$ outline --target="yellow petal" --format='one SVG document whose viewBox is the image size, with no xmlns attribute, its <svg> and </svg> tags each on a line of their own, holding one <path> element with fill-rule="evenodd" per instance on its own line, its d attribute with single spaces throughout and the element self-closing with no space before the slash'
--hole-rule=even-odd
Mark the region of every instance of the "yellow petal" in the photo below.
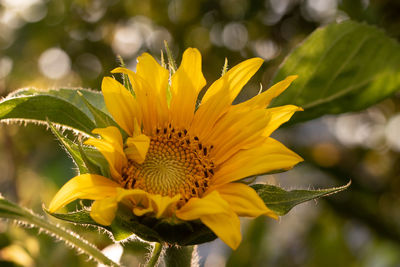
<svg viewBox="0 0 400 267">
<path fill-rule="evenodd" d="M 167 70 L 162 68 L 149 54 L 145 53 L 138 58 L 137 73 L 134 72 L 125 68 L 117 68 L 112 71 L 112 73 L 123 73 L 128 75 L 134 89 L 138 103 L 140 103 L 140 111 L 141 109 L 143 127 L 146 133 L 150 134 L 153 128 L 158 127 L 162 127 L 168 122 L 168 108 L 166 96 L 169 74 Z"/>
<path fill-rule="evenodd" d="M 243 87 L 258 70 L 261 66 L 264 60 L 260 58 L 253 58 L 242 62 L 234 67 L 230 70 L 222 77 L 219 79 L 225 80 L 225 84 L 229 89 L 229 95 L 232 102 L 236 97 L 239 93 Z M 221 89 L 220 87 L 211 85 L 202 99 L 202 103 L 206 102 L 212 97 L 218 93 Z"/>
<path fill-rule="evenodd" d="M 191 122 L 193 118 L 197 97 L 201 89 L 205 86 L 206 82 L 201 69 L 201 54 L 197 49 L 189 48 L 184 52 L 181 64 L 177 71 L 173 74 L 172 79 L 171 91 L 172 97 L 170 105 L 170 112 L 171 120 L 177 128 L 187 127 Z"/>
<path fill-rule="evenodd" d="M 144 162 L 150 143 L 150 138 L 143 134 L 141 134 L 134 137 L 129 137 L 126 141 L 127 148 L 124 150 L 127 157 L 132 160 L 140 164 Z"/>
<path fill-rule="evenodd" d="M 132 94 L 121 84 L 117 81 L 109 77 L 104 77 L 102 84 L 102 90 L 104 97 L 105 103 L 108 110 L 115 120 L 128 134 L 132 135 L 134 128 L 134 118 L 137 118 L 140 122 L 140 116 L 136 101 Z"/>
<path fill-rule="evenodd" d="M 230 70 L 222 77 L 213 83 L 207 91 L 203 98 L 199 107 L 195 114 L 191 131 L 193 132 L 202 139 L 206 139 L 209 132 L 211 131 L 214 124 L 228 109 L 243 87 L 257 71 L 263 62 L 263 60 L 259 58 L 254 58 L 245 61 L 237 65 Z"/>
<path fill-rule="evenodd" d="M 175 211 L 177 202 L 179 201 L 181 197 L 180 195 L 176 195 L 173 197 L 150 194 L 149 195 L 149 196 L 151 200 L 154 212 L 155 210 L 156 212 L 155 217 L 158 218 L 164 217 L 168 217 L 172 216 L 173 212 Z"/>
<path fill-rule="evenodd" d="M 102 138 L 102 139 L 111 144 L 117 147 L 118 149 L 123 147 L 123 141 L 122 136 L 120 132 L 117 127 L 112 126 L 108 126 L 110 127 L 102 128 L 97 128 L 92 131 L 95 134 L 99 134 Z"/>
<path fill-rule="evenodd" d="M 261 215 L 266 215 L 276 219 L 279 217 L 274 212 L 266 207 L 262 199 L 258 195 L 255 190 L 248 186 L 244 184 L 240 183 L 230 183 L 224 185 L 217 188 L 216 189 L 224 200 L 228 202 L 233 211 L 240 216 L 257 217 Z"/>
<path fill-rule="evenodd" d="M 162 196 L 157 194 L 151 194 L 142 190 L 138 189 L 128 189 L 118 188 L 117 193 L 115 199 L 116 202 L 123 202 L 128 206 L 132 208 L 133 212 L 136 216 L 141 216 L 149 213 L 153 214 L 156 218 L 167 217 L 172 216 L 174 211 L 175 211 L 177 202 L 180 200 L 180 194 L 173 197 L 166 196 Z"/>
<path fill-rule="evenodd" d="M 207 215 L 213 215 L 226 212 L 230 209 L 228 203 L 221 198 L 217 191 L 213 191 L 202 198 L 192 198 L 181 208 L 175 213 L 177 217 L 183 220 L 194 220 L 198 219 L 202 216 Z"/>
<path fill-rule="evenodd" d="M 286 170 L 290 169 L 295 165 L 303 160 L 302 158 L 279 142 L 271 138 L 266 138 L 263 142 L 253 148 L 240 151 L 224 162 L 215 173 L 213 177 L 212 184 L 215 186 L 228 183 L 242 179 L 247 177 L 280 170 Z"/>
<path fill-rule="evenodd" d="M 267 137 L 284 123 L 286 122 L 292 117 L 295 112 L 304 110 L 302 108 L 292 105 L 284 105 L 286 106 L 281 106 L 273 108 L 268 108 L 267 110 L 271 118 L 265 130 L 263 135 Z"/>
<path fill-rule="evenodd" d="M 146 89 L 147 93 L 150 93 L 150 100 L 157 104 L 153 107 L 156 109 L 157 119 L 158 123 L 161 125 L 168 120 L 168 111 L 167 96 L 166 98 L 168 84 L 169 74 L 168 70 L 162 67 L 151 55 L 147 53 L 143 53 L 138 59 L 137 70 L 137 75 L 143 78 L 149 84 L 149 88 Z"/>
<path fill-rule="evenodd" d="M 91 207 L 90 216 L 91 216 L 93 220 L 102 225 L 106 226 L 111 225 L 111 224 L 115 217 L 117 209 L 118 209 L 118 203 L 115 196 L 103 199 L 94 201 Z"/>
<path fill-rule="evenodd" d="M 83 199 L 98 200 L 113 196 L 115 196 L 117 192 L 117 188 L 121 186 L 114 182 L 109 179 L 102 176 L 91 174 L 84 174 L 75 177 L 68 181 L 57 193 L 52 200 L 49 206 L 49 211 L 52 213 L 71 202 L 77 199 Z"/>
<path fill-rule="evenodd" d="M 240 224 L 239 218 L 231 209 L 226 201 L 221 198 L 217 191 L 213 191 L 202 198 L 191 198 L 180 210 L 176 211 L 176 216 L 183 220 L 194 220 L 199 219 L 219 237 L 224 242 L 233 249 L 237 248 L 241 241 Z"/>
<path fill-rule="evenodd" d="M 210 98 L 206 103 L 202 103 L 199 107 L 197 111 L 195 112 L 190 131 L 194 136 L 198 136 L 202 140 L 207 140 L 212 131 L 214 125 L 218 120 L 229 108 L 232 102 L 229 96 L 229 88 L 223 84 L 225 84 L 225 80 L 220 79 L 214 82 L 213 86 L 221 88 L 214 97 Z"/>
<path fill-rule="evenodd" d="M 299 77 L 296 75 L 291 75 L 293 76 L 289 76 L 284 80 L 277 83 L 264 92 L 244 102 L 237 105 L 236 106 L 242 109 L 248 109 L 248 108 L 252 109 L 257 108 L 264 108 L 268 106 L 272 99 L 278 96 L 284 91 L 288 88 L 293 81 Z"/>
<path fill-rule="evenodd" d="M 136 68 L 137 70 L 136 74 L 147 80 L 152 90 L 156 91 L 158 94 L 164 98 L 164 101 L 166 101 L 166 96 L 167 88 L 168 84 L 169 74 L 168 70 L 162 67 L 151 55 L 147 53 L 143 53 L 142 55 L 137 58 L 138 63 Z"/>
<path fill-rule="evenodd" d="M 218 165 L 225 161 L 238 151 L 249 146 L 255 142 L 259 142 L 260 138 L 263 138 L 262 135 L 265 130 L 266 125 L 268 125 L 270 118 L 266 109 L 258 109 L 245 112 L 238 110 L 230 110 L 219 119 L 208 136 L 207 141 L 210 140 L 210 144 L 216 144 L 213 151 L 214 159 L 214 163 Z"/>
<path fill-rule="evenodd" d="M 93 133 L 101 135 L 102 139 L 90 138 L 83 142 L 87 145 L 95 146 L 102 154 L 105 157 L 109 164 L 112 177 L 117 180 L 121 177 L 122 168 L 127 164 L 127 160 L 124 151 L 123 152 L 122 136 L 119 130 L 116 127 L 110 126 L 106 128 L 98 128 L 92 131 Z"/>
<path fill-rule="evenodd" d="M 223 213 L 212 215 L 205 215 L 200 218 L 202 222 L 210 229 L 225 243 L 235 251 L 240 244 L 242 239 L 240 228 L 240 221 L 237 215 L 232 211 L 228 213 Z"/>
</svg>

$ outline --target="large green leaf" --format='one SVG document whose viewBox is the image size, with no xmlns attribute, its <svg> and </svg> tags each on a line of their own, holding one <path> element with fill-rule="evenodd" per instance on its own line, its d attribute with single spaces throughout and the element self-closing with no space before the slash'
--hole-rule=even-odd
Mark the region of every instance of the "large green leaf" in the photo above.
<svg viewBox="0 0 400 267">
<path fill-rule="evenodd" d="M 261 197 L 267 206 L 269 208 L 281 216 L 287 213 L 295 206 L 304 202 L 337 193 L 346 189 L 350 186 L 351 182 L 350 182 L 344 186 L 326 189 L 312 190 L 296 190 L 288 191 L 276 186 L 258 184 L 251 186 L 256 190 L 257 194 Z"/>
<path fill-rule="evenodd" d="M 77 92 L 79 91 L 89 103 L 104 113 L 109 114 L 106 108 L 103 96 L 101 92 L 93 90 L 82 88 L 63 88 L 55 89 L 41 90 L 34 88 L 24 88 L 10 93 L 9 97 L 23 96 L 44 95 L 48 95 L 56 97 L 64 100 L 72 104 L 85 113 L 88 117 L 92 118 L 92 114 L 82 98 Z"/>
<path fill-rule="evenodd" d="M 62 99 L 48 95 L 34 95 L 30 96 L 11 97 L 4 99 L 0 102 L 0 120 L 16 120 L 30 122 L 46 123 L 47 120 L 63 127 L 90 134 L 95 127 L 95 125 L 91 119 L 83 112 L 75 106 Z"/>
<path fill-rule="evenodd" d="M 303 107 L 306 111 L 297 113 L 291 121 L 292 123 L 311 119 L 327 114 L 334 114 L 363 109 L 391 95 L 400 88 L 400 46 L 397 42 L 390 38 L 382 31 L 372 26 L 351 21 L 347 21 L 342 23 L 329 25 L 314 32 L 288 56 L 279 69 L 273 81 L 275 83 L 290 75 L 296 74 L 300 77 L 280 96 L 276 100 L 273 105 L 293 104 Z"/>
<path fill-rule="evenodd" d="M 42 90 L 31 88 L 26 88 L 15 91 L 9 94 L 7 98 L 3 99 L 0 103 L 0 120 L 8 119 L 12 120 L 44 122 L 48 120 L 57 125 L 89 134 L 94 128 L 103 126 L 95 125 L 99 122 L 99 113 L 105 121 L 111 125 L 115 125 L 106 108 L 103 96 L 100 92 L 92 90 L 80 88 L 67 88 Z M 95 110 L 96 114 L 92 115 Z"/>
</svg>

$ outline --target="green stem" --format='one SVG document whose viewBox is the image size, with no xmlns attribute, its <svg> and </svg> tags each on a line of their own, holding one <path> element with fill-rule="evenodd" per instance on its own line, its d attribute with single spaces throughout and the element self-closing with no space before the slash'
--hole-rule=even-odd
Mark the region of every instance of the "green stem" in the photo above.
<svg viewBox="0 0 400 267">
<path fill-rule="evenodd" d="M 181 246 L 183 247 L 170 245 L 166 247 L 165 254 L 164 258 L 166 267 L 191 267 L 192 265 L 192 257 L 195 252 L 194 246 Z"/>
<path fill-rule="evenodd" d="M 0 217 L 10 219 L 22 223 L 28 224 L 43 230 L 50 235 L 55 236 L 61 240 L 77 249 L 81 252 L 87 255 L 98 262 L 103 264 L 107 266 L 117 267 L 121 266 L 113 261 L 106 256 L 92 244 L 89 243 L 85 240 L 80 237 L 75 233 L 71 231 L 49 222 L 44 219 L 38 215 L 33 213 L 32 212 L 13 203 L 8 201 L 0 196 Z"/>
<path fill-rule="evenodd" d="M 146 265 L 146 267 L 152 267 L 156 266 L 156 265 L 158 261 L 162 250 L 162 246 L 161 244 L 156 242 L 154 245 L 152 253 L 150 258 Z"/>
</svg>

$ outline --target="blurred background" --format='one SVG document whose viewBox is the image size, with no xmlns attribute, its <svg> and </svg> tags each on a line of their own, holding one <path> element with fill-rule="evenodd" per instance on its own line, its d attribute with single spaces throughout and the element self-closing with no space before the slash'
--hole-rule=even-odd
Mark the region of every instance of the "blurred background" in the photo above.
<svg viewBox="0 0 400 267">
<path fill-rule="evenodd" d="M 378 26 L 395 39 L 400 39 L 400 2 L 385 0 L 217 0 L 128 1 L 108 0 L 57 0 L 0 0 L 0 95 L 5 96 L 11 91 L 24 87 L 50 88 L 59 87 L 81 87 L 99 89 L 102 77 L 119 65 L 117 55 L 122 56 L 129 68 L 135 69 L 136 57 L 146 50 L 159 59 L 164 40 L 167 40 L 178 62 L 184 49 L 190 46 L 199 48 L 203 56 L 203 69 L 208 85 L 220 76 L 225 56 L 231 67 L 245 59 L 256 56 L 266 59 L 262 68 L 245 88 L 236 101 L 240 102 L 258 93 L 260 80 L 266 89 L 276 69 L 290 50 L 319 26 L 350 19 Z M 373 267 L 400 266 L 400 96 L 396 95 L 362 112 L 326 117 L 281 129 L 273 135 L 302 156 L 306 161 L 290 171 L 282 174 L 260 177 L 259 181 L 279 185 L 286 189 L 327 187 L 343 185 L 351 179 L 353 183 L 349 190 L 335 196 L 299 205 L 278 221 L 262 218 L 254 220 L 242 220 L 244 239 L 238 250 L 233 252 L 219 240 L 199 246 L 201 266 L 364 266 Z M 50 132 L 42 126 L 2 125 L 0 127 L 0 193 L 7 198 L 42 214 L 42 203 L 47 204 L 60 186 L 75 175 L 75 167 Z M 61 243 L 33 229 L 24 229 L 4 221 L 0 221 L 0 266 L 97 266 Z M 108 247 L 112 243 L 107 235 L 85 228 L 68 225 L 101 249 L 118 253 L 119 247 Z M 125 252 L 122 261 L 126 266 L 136 266 L 144 260 L 147 249 L 136 243 L 124 245 Z"/>
</svg>

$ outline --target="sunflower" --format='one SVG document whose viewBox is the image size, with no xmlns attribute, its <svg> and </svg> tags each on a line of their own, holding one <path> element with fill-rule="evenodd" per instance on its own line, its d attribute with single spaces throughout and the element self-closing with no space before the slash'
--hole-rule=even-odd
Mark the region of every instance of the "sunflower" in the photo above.
<svg viewBox="0 0 400 267">
<path fill-rule="evenodd" d="M 160 220 L 171 219 L 182 221 L 201 221 L 231 248 L 236 249 L 241 241 L 239 216 L 256 217 L 264 214 L 277 219 L 276 214 L 268 208 L 253 189 L 240 181 L 244 178 L 278 170 L 288 170 L 303 159 L 271 137 L 271 133 L 301 108 L 292 105 L 270 108 L 266 108 L 272 99 L 284 91 L 297 76 L 290 76 L 270 88 L 247 101 L 236 105 L 231 104 L 243 87 L 257 71 L 263 62 L 261 58 L 253 58 L 236 65 L 210 86 L 197 106 L 198 94 L 206 84 L 201 68 L 201 55 L 197 49 L 189 48 L 183 54 L 181 65 L 172 75 L 146 52 L 139 57 L 136 72 L 121 67 L 114 69 L 111 73 L 122 73 L 128 76 L 134 92 L 132 93 L 116 80 L 106 76 L 102 82 L 102 91 L 107 109 L 120 127 L 97 128 L 92 132 L 100 138 L 88 138 L 84 144 L 97 148 L 109 163 L 110 177 L 93 174 L 81 174 L 68 181 L 58 192 L 50 203 L 49 210 L 51 214 L 76 199 L 94 199 L 90 212 L 91 218 L 101 225 L 110 225 L 115 217 L 119 202 L 128 206 L 135 216 L 149 216 Z"/>
</svg>

